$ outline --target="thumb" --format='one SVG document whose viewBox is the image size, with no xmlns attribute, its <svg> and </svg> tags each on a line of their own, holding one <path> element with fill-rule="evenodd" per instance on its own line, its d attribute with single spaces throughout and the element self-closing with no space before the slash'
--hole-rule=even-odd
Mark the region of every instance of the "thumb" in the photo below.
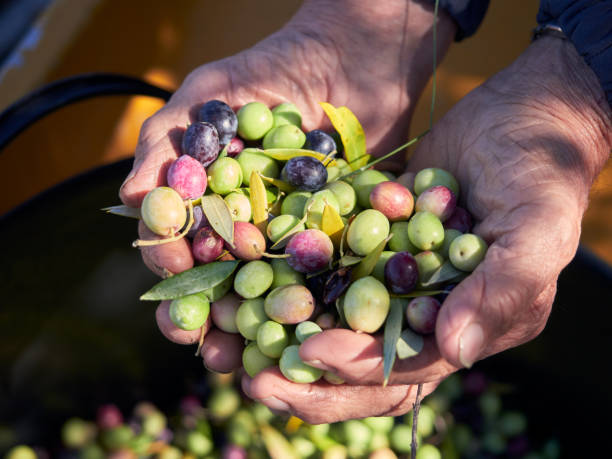
<svg viewBox="0 0 612 459">
<path fill-rule="evenodd" d="M 457 285 L 445 300 L 437 318 L 435 334 L 439 351 L 444 359 L 456 366 L 469 368 L 478 360 L 487 356 L 521 344 L 537 336 L 545 325 L 555 293 L 555 283 L 548 282 L 540 263 L 535 263 L 532 257 L 518 255 L 510 248 L 504 248 L 495 243 L 489 249 L 485 259 L 470 276 Z"/>
<path fill-rule="evenodd" d="M 178 107 L 170 109 L 167 105 L 142 125 L 136 150 L 133 167 L 120 188 L 120 198 L 125 205 L 132 207 L 140 207 L 145 195 L 151 190 L 156 187 L 165 185 L 167 171 L 170 165 L 181 153 L 181 141 L 185 128 L 189 121 L 188 109 L 182 110 Z"/>
</svg>

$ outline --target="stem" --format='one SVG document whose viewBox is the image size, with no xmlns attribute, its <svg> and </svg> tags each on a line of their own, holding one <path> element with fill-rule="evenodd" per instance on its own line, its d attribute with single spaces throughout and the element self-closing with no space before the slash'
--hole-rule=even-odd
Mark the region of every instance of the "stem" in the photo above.
<svg viewBox="0 0 612 459">
<path fill-rule="evenodd" d="M 337 179 L 338 180 L 342 180 L 355 174 L 363 171 L 380 162 L 385 160 L 401 151 L 402 150 L 407 148 L 412 145 L 418 141 L 429 132 L 429 129 L 414 138 L 389 153 L 385 154 L 384 156 L 380 157 L 373 161 L 360 168 L 353 171 Z"/>
<path fill-rule="evenodd" d="M 285 258 L 289 258 L 292 256 L 289 254 L 272 254 L 265 252 L 264 252 L 261 254 L 265 257 L 270 258 L 281 258 L 279 259 Z"/>
<path fill-rule="evenodd" d="M 413 421 L 412 432 L 411 455 L 411 459 L 415 459 L 417 451 L 418 444 L 417 443 L 417 429 L 418 417 L 421 401 L 421 396 L 423 385 L 422 383 L 418 384 L 416 397 L 413 406 Z"/>
<path fill-rule="evenodd" d="M 205 331 L 205 326 L 204 324 L 201 328 L 201 332 L 197 349 L 195 355 L 196 356 L 198 356 L 200 352 L 204 341 Z"/>
<path fill-rule="evenodd" d="M 334 160 L 334 156 L 335 156 L 337 152 L 336 150 L 332 150 L 321 162 L 323 163 L 323 165 L 327 167 L 328 164 L 333 160 Z"/>
<path fill-rule="evenodd" d="M 132 245 L 134 247 L 153 246 L 160 245 L 176 241 L 182 239 L 188 232 L 194 224 L 193 209 L 193 205 L 191 199 L 188 202 L 189 215 L 189 219 L 187 224 L 185 228 L 182 232 L 177 235 L 168 238 L 156 240 L 143 240 L 139 239 L 133 242 Z"/>
</svg>

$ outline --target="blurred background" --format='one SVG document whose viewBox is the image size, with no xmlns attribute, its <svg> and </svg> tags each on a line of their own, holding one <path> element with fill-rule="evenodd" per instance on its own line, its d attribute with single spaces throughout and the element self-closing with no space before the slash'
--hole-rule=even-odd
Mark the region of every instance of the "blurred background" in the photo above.
<svg viewBox="0 0 612 459">
<path fill-rule="evenodd" d="M 57 437 L 61 422 L 75 413 L 92 418 L 99 403 L 115 402 L 126 411 L 138 400 L 151 399 L 163 410 L 175 406 L 181 394 L 204 395 L 202 362 L 192 356 L 193 350 L 168 343 L 156 330 L 152 305 L 136 299 L 156 281 L 129 244 L 135 237 L 135 222 L 101 214 L 99 208 L 119 203 L 117 191 L 129 168 L 135 146 L 141 124 L 164 104 L 156 98 L 115 96 L 90 99 L 62 109 L 34 124 L 0 153 L 0 277 L 5 295 L 0 311 L 0 441 L 6 426 L 11 426 L 11 439 L 43 443 Z M 175 90 L 195 66 L 242 51 L 284 24 L 299 7 L 300 0 L 225 1 L 183 0 L 171 3 L 163 0 L 0 0 L 0 110 L 41 85 L 85 72 L 112 72 L 138 77 L 170 90 Z M 582 243 L 587 249 L 561 276 L 557 301 L 547 329 L 534 342 L 477 364 L 478 369 L 515 387 L 513 407 L 524 410 L 541 438 L 558 435 L 567 451 L 585 451 L 584 439 L 606 435 L 605 423 L 570 423 L 567 408 L 580 399 L 579 417 L 612 407 L 612 399 L 606 388 L 612 379 L 608 366 L 601 364 L 597 350 L 608 346 L 612 332 L 610 304 L 610 269 L 602 260 L 612 261 L 612 167 L 609 163 L 592 189 L 590 206 L 583 222 Z M 453 46 L 439 68 L 435 118 L 440 117 L 465 94 L 511 62 L 528 46 L 538 6 L 537 0 L 500 0 L 493 2 L 478 35 Z M 428 125 L 431 92 L 428 86 L 415 115 L 411 134 L 422 132 Z M 575 307 L 590 308 L 586 314 Z"/>
</svg>

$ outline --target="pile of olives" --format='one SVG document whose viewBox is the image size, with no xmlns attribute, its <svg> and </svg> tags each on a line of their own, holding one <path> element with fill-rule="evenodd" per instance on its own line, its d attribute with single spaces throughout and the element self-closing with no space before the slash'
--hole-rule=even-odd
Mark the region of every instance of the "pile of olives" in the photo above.
<svg viewBox="0 0 612 459">
<path fill-rule="evenodd" d="M 129 412 L 110 402 L 98 407 L 95 420 L 73 417 L 66 420 L 61 429 L 61 450 L 58 442 L 43 446 L 15 445 L 15 440 L 25 441 L 23 427 L 10 443 L 2 442 L 9 436 L 6 431 L 0 438 L 0 451 L 12 447 L 4 457 L 8 459 L 30 459 L 56 457 L 91 459 L 111 458 L 116 459 L 154 458 L 163 459 L 198 458 L 213 459 L 263 459 L 271 457 L 292 459 L 346 459 L 350 458 L 393 459 L 408 457 L 411 451 L 412 412 L 400 417 L 373 417 L 330 424 L 309 425 L 296 418 L 285 419 L 275 415 L 263 404 L 255 403 L 240 395 L 232 375 L 208 375 L 206 383 L 197 385 L 210 389 L 206 398 L 193 393 L 183 397 L 174 411 L 166 413 L 149 401 L 140 401 Z M 510 409 L 503 393 L 509 386 L 490 382 L 482 373 L 473 370 L 447 378 L 421 405 L 417 427 L 418 450 L 417 459 L 502 458 L 557 459 L 560 455 L 560 442 L 554 438 L 537 439 L 529 432 L 526 417 L 522 412 Z"/>
<path fill-rule="evenodd" d="M 341 383 L 338 377 L 302 363 L 298 351 L 300 343 L 322 330 L 340 326 L 360 332 L 375 333 L 385 324 L 393 297 L 404 303 L 403 320 L 415 334 L 433 334 L 437 313 L 450 289 L 481 262 L 488 247 L 484 240 L 471 232 L 472 222 L 469 212 L 457 205 L 460 194 L 458 181 L 447 171 L 433 167 L 398 177 L 370 168 L 355 170 L 341 156 L 344 149 L 338 134 L 317 130 L 302 132 L 300 110 L 292 103 L 283 103 L 271 109 L 259 102 L 247 103 L 235 113 L 226 103 L 211 99 L 200 109 L 197 122 L 187 127 L 182 142 L 183 153 L 168 169 L 166 186 L 155 188 L 146 195 L 139 213 L 147 227 L 158 235 L 173 239 L 181 230 L 189 238 L 194 259 L 200 265 L 222 260 L 239 260 L 241 264 L 233 275 L 211 289 L 174 299 L 166 311 L 173 325 L 183 330 L 195 330 L 213 325 L 225 333 L 240 334 L 246 339 L 242 365 L 251 377 L 269 366 L 278 365 L 283 375 L 293 382 L 310 383 L 322 377 L 333 383 Z M 224 201 L 221 211 L 231 216 L 233 240 L 215 230 L 202 196 L 215 195 Z M 253 177 L 264 179 L 266 202 L 257 202 L 251 189 Z M 254 220 L 259 205 L 268 217 L 262 224 Z M 191 211 L 194 224 L 185 228 Z"/>
</svg>

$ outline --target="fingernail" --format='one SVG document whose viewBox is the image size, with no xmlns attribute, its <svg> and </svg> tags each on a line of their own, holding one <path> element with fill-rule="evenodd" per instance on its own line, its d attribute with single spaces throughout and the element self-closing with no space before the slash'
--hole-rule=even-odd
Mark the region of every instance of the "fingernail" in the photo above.
<svg viewBox="0 0 612 459">
<path fill-rule="evenodd" d="M 318 360 L 312 360 L 310 361 L 305 361 L 304 363 L 308 365 L 325 371 L 329 371 L 333 372 L 334 370 L 323 363 L 322 361 Z"/>
<path fill-rule="evenodd" d="M 287 411 L 291 410 L 290 409 L 289 405 L 275 397 L 272 396 L 259 400 L 260 402 L 265 404 L 266 406 L 272 410 Z"/>
<path fill-rule="evenodd" d="M 481 326 L 475 322 L 466 327 L 460 336 L 459 341 L 459 359 L 462 365 L 467 368 L 470 368 L 476 360 L 481 352 L 484 341 L 484 334 Z"/>
</svg>

